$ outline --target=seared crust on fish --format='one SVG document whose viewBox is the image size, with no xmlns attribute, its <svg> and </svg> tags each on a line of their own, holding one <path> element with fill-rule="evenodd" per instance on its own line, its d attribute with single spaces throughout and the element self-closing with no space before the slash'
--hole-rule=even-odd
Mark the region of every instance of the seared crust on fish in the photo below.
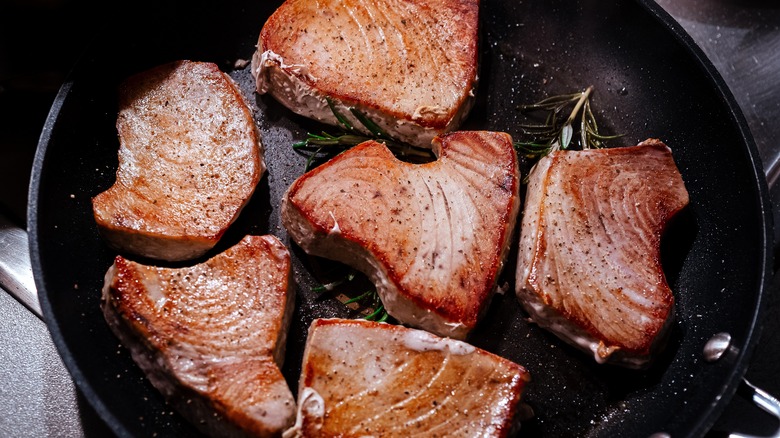
<svg viewBox="0 0 780 438">
<path fill-rule="evenodd" d="M 353 108 L 361 112 L 396 139 L 427 148 L 435 136 L 456 129 L 471 108 L 476 87 L 478 67 L 478 0 L 287 0 L 263 25 L 252 62 L 252 74 L 256 77 L 258 94 L 268 93 L 296 113 L 333 125 L 340 124 L 330 108 L 328 101 L 357 128 L 369 133 L 351 112 Z"/>
<path fill-rule="evenodd" d="M 362 320 L 319 319 L 310 324 L 299 385 L 299 409 L 295 427 L 285 433 L 285 437 L 352 437 L 365 436 L 388 437 L 506 437 L 518 426 L 517 416 L 523 391 L 531 376 L 523 367 L 511 361 L 457 340 L 438 337 L 424 331 L 401 326 Z"/>
<path fill-rule="evenodd" d="M 252 114 L 234 82 L 213 63 L 187 61 L 183 60 L 159 66 L 131 77 L 120 86 L 119 111 L 116 124 L 120 143 L 118 168 L 114 185 L 93 198 L 93 213 L 101 234 L 113 248 L 123 252 L 161 260 L 178 261 L 199 257 L 215 246 L 249 200 L 265 169 L 259 135 Z"/>
<path fill-rule="evenodd" d="M 293 424 L 295 413 L 293 396 L 280 370 L 284 357 L 286 337 L 293 309 L 294 293 L 289 252 L 274 236 L 247 236 L 241 242 L 203 263 L 184 268 L 166 268 L 143 265 L 118 256 L 106 275 L 101 305 L 106 321 L 150 381 L 182 415 L 203 431 L 213 436 L 278 436 Z"/>
<path fill-rule="evenodd" d="M 559 151 L 542 158 L 531 173 L 525 202 L 518 259 L 516 289 L 518 297 L 533 320 L 573 345 L 591 353 L 599 363 L 610 362 L 634 368 L 646 367 L 660 346 L 673 319 L 674 296 L 666 280 L 660 258 L 660 240 L 668 221 L 689 203 L 688 193 L 668 147 L 659 140 L 650 139 L 633 147 L 578 151 Z"/>
<path fill-rule="evenodd" d="M 339 261 L 362 271 L 373 281 L 388 313 L 403 323 L 428 330 L 439 335 L 462 339 L 475 327 L 491 301 L 509 246 L 520 206 L 518 161 L 509 134 L 483 131 L 459 131 L 437 138 L 433 145 L 439 159 L 427 164 L 410 164 L 396 159 L 385 145 L 372 141 L 362 143 L 298 178 L 289 188 L 282 200 L 281 216 L 288 233 L 307 253 Z"/>
</svg>

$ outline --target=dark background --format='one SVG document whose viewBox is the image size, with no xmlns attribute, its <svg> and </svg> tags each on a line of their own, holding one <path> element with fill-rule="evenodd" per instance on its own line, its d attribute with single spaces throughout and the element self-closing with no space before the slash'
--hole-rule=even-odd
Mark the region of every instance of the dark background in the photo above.
<svg viewBox="0 0 780 438">
<path fill-rule="evenodd" d="M 25 221 L 29 175 L 38 138 L 52 102 L 67 74 L 90 40 L 106 23 L 101 17 L 109 16 L 110 2 L 97 2 L 66 0 L 0 0 L 0 192 L 0 208 L 20 225 L 25 226 Z"/>
</svg>

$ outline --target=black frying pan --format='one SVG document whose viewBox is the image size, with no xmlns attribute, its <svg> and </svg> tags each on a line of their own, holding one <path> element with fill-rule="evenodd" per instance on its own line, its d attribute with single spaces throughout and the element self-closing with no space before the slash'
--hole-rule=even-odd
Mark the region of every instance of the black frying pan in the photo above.
<svg viewBox="0 0 780 438">
<path fill-rule="evenodd" d="M 570 93 L 595 85 L 593 105 L 605 131 L 626 134 L 612 145 L 630 145 L 649 137 L 661 138 L 672 150 L 690 193 L 691 206 L 664 238 L 663 263 L 677 300 L 676 317 L 668 347 L 651 370 L 633 371 L 599 365 L 539 328 L 528 324 L 513 294 L 497 295 L 483 323 L 469 341 L 525 365 L 534 377 L 525 398 L 537 415 L 522 425 L 526 436 L 647 436 L 660 431 L 676 436 L 699 436 L 708 431 L 736 390 L 756 340 L 771 267 L 771 219 L 766 184 L 753 140 L 733 98 L 711 64 L 671 18 L 651 1 L 485 0 L 482 5 L 482 71 L 477 103 L 463 129 L 495 129 L 519 135 L 518 124 L 526 119 L 514 108 L 552 94 Z M 43 312 L 57 348 L 80 390 L 117 436 L 190 436 L 196 431 L 166 405 L 109 330 L 98 307 L 103 275 L 115 255 L 99 238 L 91 213 L 90 198 L 112 184 L 116 168 L 118 143 L 115 128 L 117 84 L 128 75 L 173 59 L 214 61 L 233 75 L 252 102 L 265 147 L 268 171 L 241 217 L 210 255 L 238 241 L 245 234 L 273 233 L 289 244 L 294 256 L 298 300 L 284 372 L 295 393 L 307 326 L 314 317 L 354 316 L 332 298 L 319 298 L 310 290 L 319 280 L 314 273 L 327 268 L 329 262 L 308 258 L 288 238 L 278 219 L 279 200 L 285 188 L 303 171 L 304 158 L 292 152 L 291 144 L 319 125 L 294 115 L 269 98 L 254 95 L 249 69 L 233 70 L 233 61 L 251 57 L 261 25 L 279 3 L 258 1 L 227 5 L 204 1 L 157 5 L 133 3 L 133 9 L 122 11 L 78 65 L 56 99 L 40 141 L 33 172 L 28 219 L 33 267 Z M 705 362 L 701 349 L 719 331 L 732 335 L 732 348 L 718 362 Z M 514 257 L 502 277 L 513 286 Z"/>
</svg>

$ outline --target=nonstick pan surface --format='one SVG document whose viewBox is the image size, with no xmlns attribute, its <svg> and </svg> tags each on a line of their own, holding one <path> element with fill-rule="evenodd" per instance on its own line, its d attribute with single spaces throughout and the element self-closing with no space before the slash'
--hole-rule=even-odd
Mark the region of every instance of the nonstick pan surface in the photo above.
<svg viewBox="0 0 780 438">
<path fill-rule="evenodd" d="M 660 431 L 676 436 L 701 436 L 710 428 L 736 390 L 757 337 L 771 266 L 771 217 L 764 174 L 749 130 L 727 87 L 693 42 L 670 17 L 651 1 L 544 1 L 484 0 L 481 5 L 481 72 L 476 104 L 462 129 L 488 129 L 520 135 L 519 124 L 528 120 L 515 107 L 552 95 L 576 92 L 594 85 L 593 106 L 603 132 L 624 134 L 612 146 L 630 146 L 652 136 L 669 144 L 690 194 L 691 204 L 663 239 L 662 262 L 676 299 L 676 317 L 666 349 L 649 371 L 635 371 L 600 365 L 528 321 L 512 292 L 496 296 L 483 322 L 468 341 L 524 365 L 533 376 L 524 398 L 536 415 L 522 424 L 521 435 L 552 437 L 579 436 L 647 436 Z M 43 312 L 56 346 L 81 392 L 118 436 L 192 436 L 198 433 L 165 403 L 107 327 L 99 308 L 103 276 L 116 254 L 99 237 L 91 211 L 91 198 L 113 184 L 117 165 L 116 94 L 118 83 L 129 75 L 170 60 L 185 59 L 216 62 L 236 80 L 250 102 L 262 136 L 268 170 L 249 205 L 211 255 L 238 241 L 245 234 L 274 234 L 287 243 L 293 254 L 298 303 L 288 342 L 284 373 L 295 394 L 307 327 L 315 317 L 357 317 L 336 300 L 311 291 L 334 264 L 307 256 L 290 241 L 279 220 L 279 201 L 286 187 L 304 171 L 305 158 L 293 152 L 290 145 L 322 127 L 287 110 L 269 97 L 256 95 L 249 70 L 234 67 L 236 61 L 250 59 L 262 24 L 280 2 L 198 2 L 136 3 L 116 15 L 78 64 L 59 93 L 42 134 L 33 170 L 28 220 L 33 268 Z M 723 331 L 733 336 L 732 348 L 716 363 L 705 362 L 701 351 L 709 338 Z M 514 249 L 500 282 L 514 289 Z"/>
</svg>

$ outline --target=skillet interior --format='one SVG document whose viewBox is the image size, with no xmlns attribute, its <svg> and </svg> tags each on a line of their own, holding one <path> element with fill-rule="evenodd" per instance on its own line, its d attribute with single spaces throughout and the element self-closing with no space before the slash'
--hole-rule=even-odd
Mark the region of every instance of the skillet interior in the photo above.
<svg viewBox="0 0 780 438">
<path fill-rule="evenodd" d="M 523 436 L 640 436 L 662 431 L 678 435 L 701 435 L 711 426 L 734 391 L 752 347 L 771 262 L 768 245 L 771 228 L 766 187 L 758 155 L 740 112 L 720 79 L 680 29 L 654 4 L 617 1 L 542 1 L 484 0 L 482 6 L 482 71 L 477 103 L 463 129 L 501 130 L 518 136 L 517 124 L 525 120 L 514 108 L 549 95 L 573 92 L 595 84 L 593 104 L 605 131 L 626 134 L 612 145 L 630 145 L 649 137 L 659 137 L 671 147 L 691 196 L 691 207 L 665 238 L 663 262 L 678 303 L 669 345 L 652 369 L 642 372 L 599 366 L 539 328 L 528 324 L 512 293 L 496 296 L 489 312 L 470 342 L 526 365 L 533 377 L 526 396 L 537 417 L 523 424 Z M 99 414 L 118 435 L 165 436 L 196 434 L 193 428 L 167 407 L 105 325 L 98 305 L 104 272 L 115 254 L 99 239 L 91 214 L 90 198 L 112 184 L 116 167 L 116 86 L 125 76 L 166 61 L 183 58 L 213 61 L 229 72 L 234 60 L 250 58 L 262 23 L 279 2 L 248 2 L 242 6 L 197 2 L 141 6 L 120 13 L 108 32 L 87 52 L 59 94 L 42 135 L 33 171 L 28 219 L 34 272 L 44 314 L 57 347 L 77 385 Z M 295 393 L 306 329 L 314 317 L 351 316 L 333 299 L 319 299 L 310 291 L 317 280 L 310 274 L 328 264 L 308 258 L 290 242 L 278 218 L 278 202 L 285 188 L 303 171 L 304 158 L 291 152 L 291 144 L 319 126 L 294 115 L 269 98 L 256 96 L 247 69 L 231 72 L 253 105 L 265 146 L 268 171 L 238 222 L 212 254 L 237 241 L 244 234 L 274 233 L 292 248 L 298 288 L 298 304 L 289 340 L 284 372 Z M 708 337 L 725 330 L 733 336 L 735 349 L 717 364 L 705 363 L 700 352 Z M 513 288 L 514 250 L 502 277 Z"/>
</svg>

